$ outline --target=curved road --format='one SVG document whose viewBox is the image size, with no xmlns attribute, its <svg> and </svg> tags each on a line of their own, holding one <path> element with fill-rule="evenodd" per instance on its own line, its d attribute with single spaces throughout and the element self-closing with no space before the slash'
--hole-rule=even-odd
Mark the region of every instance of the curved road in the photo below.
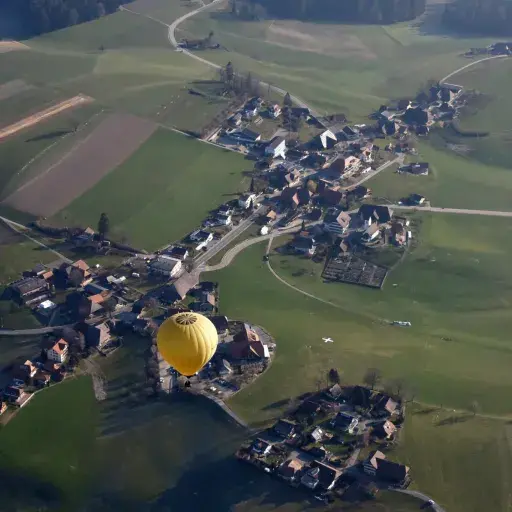
<svg viewBox="0 0 512 512">
<path fill-rule="evenodd" d="M 485 61 L 501 58 L 506 58 L 509 56 L 503 55 L 500 55 L 496 56 L 488 57 L 471 62 L 452 72 L 439 81 L 440 85 L 441 84 L 447 81 L 448 79 L 457 74 L 468 68 Z"/>
<path fill-rule="evenodd" d="M 436 213 L 449 213 L 454 214 L 475 215 L 497 217 L 512 217 L 512 212 L 502 211 L 478 210 L 463 209 L 451 208 L 412 206 L 408 206 L 389 204 L 382 206 L 387 206 L 395 210 L 405 210 L 416 211 L 420 212 L 424 211 Z"/>
<path fill-rule="evenodd" d="M 394 492 L 398 492 L 404 494 L 406 494 L 419 499 L 423 501 L 423 502 L 427 502 L 432 499 L 428 496 L 423 493 L 416 491 L 404 489 L 396 489 L 390 488 L 389 490 Z M 435 502 L 426 510 L 431 510 L 437 512 L 445 512 L 445 510 Z"/>
<path fill-rule="evenodd" d="M 197 14 L 227 0 L 213 0 L 210 4 L 204 5 L 194 10 L 189 12 L 175 20 L 170 25 L 154 17 L 137 12 L 120 5 L 119 9 L 133 14 L 145 17 L 162 25 L 168 27 L 168 39 L 171 45 L 178 51 L 206 65 L 219 70 L 221 66 L 202 57 L 186 49 L 179 47 L 175 34 L 178 27 L 181 23 Z M 320 113 L 311 107 L 298 97 L 291 95 L 292 101 L 302 108 L 308 108 L 312 115 L 317 118 L 321 117 Z M 262 87 L 268 87 L 283 97 L 288 92 L 281 88 L 263 81 L 260 81 Z"/>
</svg>

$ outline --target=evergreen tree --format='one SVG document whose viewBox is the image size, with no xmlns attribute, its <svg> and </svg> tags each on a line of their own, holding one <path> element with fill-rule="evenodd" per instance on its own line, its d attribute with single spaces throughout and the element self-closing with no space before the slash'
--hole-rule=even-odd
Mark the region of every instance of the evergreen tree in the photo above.
<svg viewBox="0 0 512 512">
<path fill-rule="evenodd" d="M 110 222 L 107 214 L 106 213 L 102 213 L 99 220 L 98 225 L 98 231 L 100 235 L 100 236 L 103 240 L 109 232 Z"/>
</svg>

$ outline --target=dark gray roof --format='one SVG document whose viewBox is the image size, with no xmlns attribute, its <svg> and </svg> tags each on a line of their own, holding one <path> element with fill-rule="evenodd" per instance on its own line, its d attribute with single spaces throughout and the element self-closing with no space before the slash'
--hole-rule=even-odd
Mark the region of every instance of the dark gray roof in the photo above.
<svg viewBox="0 0 512 512">
<path fill-rule="evenodd" d="M 165 271 L 171 272 L 174 267 L 179 264 L 179 261 L 173 258 L 164 256 L 160 256 L 151 262 L 150 268 L 154 270 Z"/>
<path fill-rule="evenodd" d="M 270 148 L 275 149 L 284 141 L 286 140 L 282 137 L 277 136 L 272 139 L 269 145 Z"/>
<path fill-rule="evenodd" d="M 363 204 L 360 208 L 358 214 L 365 220 L 369 220 L 370 218 L 381 223 L 385 223 L 390 221 L 392 215 L 392 211 L 388 207 L 384 206 L 377 205 Z"/>
<path fill-rule="evenodd" d="M 27 277 L 29 278 L 22 279 L 13 283 L 11 286 L 19 295 L 25 295 L 33 292 L 40 289 L 47 288 L 48 286 L 45 280 L 38 277 Z"/>
</svg>

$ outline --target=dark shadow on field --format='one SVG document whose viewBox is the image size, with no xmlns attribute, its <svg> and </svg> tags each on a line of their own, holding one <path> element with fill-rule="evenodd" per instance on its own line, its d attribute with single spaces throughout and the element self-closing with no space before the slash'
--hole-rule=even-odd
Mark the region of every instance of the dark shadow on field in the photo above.
<svg viewBox="0 0 512 512">
<path fill-rule="evenodd" d="M 38 478 L 21 473 L 11 469 L 0 469 L 0 509 L 4 512 L 18 512 L 24 510 L 53 510 L 60 509 L 62 499 L 60 491 L 51 484 L 40 480 Z M 0 456 L 0 465 L 4 462 Z"/>
<path fill-rule="evenodd" d="M 452 425 L 465 422 L 473 418 L 475 416 L 471 414 L 464 414 L 466 415 L 455 416 L 451 416 L 444 419 L 436 423 L 436 426 L 445 426 Z"/>
<path fill-rule="evenodd" d="M 419 410 L 415 410 L 412 414 L 413 415 L 427 415 L 435 412 L 440 410 L 442 408 L 436 407 L 427 407 Z"/>
<path fill-rule="evenodd" d="M 289 503 L 301 503 L 308 497 L 306 493 L 300 489 L 293 489 L 257 469 L 242 462 L 231 456 L 215 459 L 215 453 L 210 453 L 195 458 L 188 469 L 185 469 L 177 484 L 164 492 L 157 498 L 150 508 L 151 512 L 186 512 L 193 511 L 225 512 L 234 508 L 238 504 L 252 500 L 256 500 L 255 508 L 267 506 L 272 510 Z"/>
<path fill-rule="evenodd" d="M 59 131 L 55 131 L 43 134 L 28 139 L 27 138 L 25 142 L 32 142 L 44 140 L 51 140 L 51 139 L 60 137 L 72 132 L 69 130 L 57 130 Z"/>
</svg>

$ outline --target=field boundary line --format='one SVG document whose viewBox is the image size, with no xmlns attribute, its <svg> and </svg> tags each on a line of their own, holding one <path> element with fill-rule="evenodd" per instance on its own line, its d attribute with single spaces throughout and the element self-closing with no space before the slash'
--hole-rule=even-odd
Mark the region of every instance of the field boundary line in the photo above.
<svg viewBox="0 0 512 512">
<path fill-rule="evenodd" d="M 64 111 L 74 107 L 92 102 L 94 99 L 85 95 L 80 94 L 78 95 L 63 101 L 55 105 L 24 118 L 4 128 L 0 129 L 0 140 L 13 135 L 24 129 L 31 127 L 41 122 L 46 119 L 54 116 Z"/>
<path fill-rule="evenodd" d="M 509 57 L 506 55 L 499 55 L 495 56 L 487 57 L 469 63 L 452 72 L 439 81 L 440 84 L 443 84 L 447 80 L 453 76 L 473 66 L 482 62 L 496 59 L 500 58 L 504 58 Z"/>
</svg>

